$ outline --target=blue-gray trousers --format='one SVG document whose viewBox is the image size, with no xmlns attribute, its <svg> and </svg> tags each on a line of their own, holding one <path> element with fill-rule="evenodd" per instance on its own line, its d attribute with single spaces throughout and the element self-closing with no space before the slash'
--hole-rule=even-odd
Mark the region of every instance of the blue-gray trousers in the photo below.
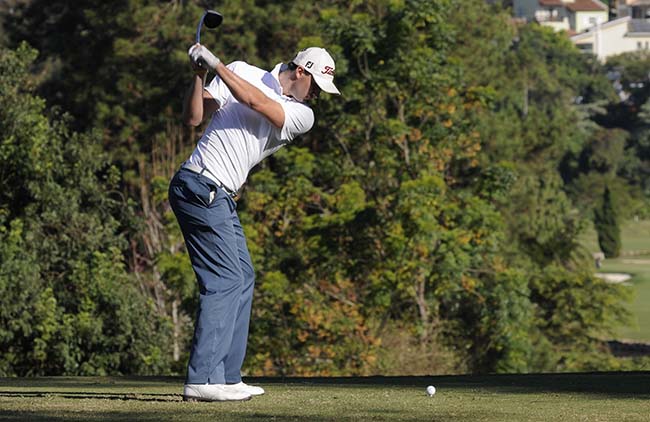
<svg viewBox="0 0 650 422">
<path fill-rule="evenodd" d="M 254 272 L 242 227 L 236 212 L 236 202 L 207 177 L 183 168 L 176 173 L 169 186 L 169 200 L 181 228 L 199 287 L 200 300 L 186 379 L 187 384 L 212 384 L 237 383 L 241 381 L 241 369 L 246 351 L 254 283 Z"/>
</svg>

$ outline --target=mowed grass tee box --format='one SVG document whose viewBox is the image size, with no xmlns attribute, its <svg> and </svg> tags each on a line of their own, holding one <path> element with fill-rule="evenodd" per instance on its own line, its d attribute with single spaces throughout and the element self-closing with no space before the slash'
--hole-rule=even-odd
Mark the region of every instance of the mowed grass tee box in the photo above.
<svg viewBox="0 0 650 422">
<path fill-rule="evenodd" d="M 245 402 L 191 403 L 182 401 L 183 378 L 147 377 L 63 377 L 20 379 L 0 379 L 0 420 L 25 421 L 205 421 L 209 420 L 228 421 L 542 421 L 648 421 L 650 416 L 650 372 L 624 373 L 469 376 L 334 378 L 260 378 L 247 381 L 264 387 L 268 393 Z M 430 396 L 425 392 L 428 385 L 436 386 L 436 395 Z"/>
</svg>

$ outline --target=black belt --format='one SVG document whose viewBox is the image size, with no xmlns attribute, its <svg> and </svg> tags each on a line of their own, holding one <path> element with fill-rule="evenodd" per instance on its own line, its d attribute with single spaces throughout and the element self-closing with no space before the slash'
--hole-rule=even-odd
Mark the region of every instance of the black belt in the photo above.
<svg viewBox="0 0 650 422">
<path fill-rule="evenodd" d="M 206 172 L 205 177 L 207 177 L 214 182 L 232 198 L 236 198 L 238 196 L 237 192 L 232 190 L 227 187 L 221 182 L 206 168 L 187 162 L 186 162 L 180 167 L 189 170 L 200 175 L 204 175 Z"/>
</svg>

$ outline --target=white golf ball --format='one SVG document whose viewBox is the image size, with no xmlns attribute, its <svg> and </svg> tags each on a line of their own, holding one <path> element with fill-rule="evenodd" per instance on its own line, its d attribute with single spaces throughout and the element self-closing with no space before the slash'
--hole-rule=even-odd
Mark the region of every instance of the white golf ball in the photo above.
<svg viewBox="0 0 650 422">
<path fill-rule="evenodd" d="M 426 391 L 429 396 L 433 396 L 436 392 L 436 388 L 433 386 L 431 385 L 426 388 Z"/>
</svg>

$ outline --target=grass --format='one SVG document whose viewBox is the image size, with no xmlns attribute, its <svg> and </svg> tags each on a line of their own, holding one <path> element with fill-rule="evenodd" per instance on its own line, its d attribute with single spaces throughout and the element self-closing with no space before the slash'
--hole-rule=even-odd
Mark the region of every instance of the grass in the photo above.
<svg viewBox="0 0 650 422">
<path fill-rule="evenodd" d="M 622 224 L 621 228 L 622 250 L 625 253 L 636 251 L 646 251 L 650 254 L 650 220 L 643 220 L 635 221 L 631 220 Z M 596 232 L 593 227 L 589 227 L 582 238 L 583 245 L 593 252 L 597 252 L 600 250 L 598 245 Z"/>
<path fill-rule="evenodd" d="M 606 259 L 599 272 L 626 273 L 632 275 L 630 282 L 634 292 L 634 298 L 629 308 L 633 315 L 634 325 L 623 327 L 619 330 L 620 339 L 639 341 L 650 341 L 650 289 L 650 221 L 630 221 L 623 224 L 621 229 L 622 243 L 622 257 L 615 259 Z M 583 244 L 592 252 L 599 251 L 595 230 L 589 229 L 583 238 Z"/>
<path fill-rule="evenodd" d="M 169 377 L 69 377 L 0 379 L 0 421 L 201 421 L 211 420 L 228 421 L 365 421 L 371 420 L 400 421 L 612 421 L 650 421 L 650 372 L 621 373 L 415 377 L 253 379 L 247 381 L 264 387 L 268 393 L 247 402 L 225 403 L 193 403 L 181 401 L 182 379 Z M 439 391 L 430 398 L 425 393 L 426 385 L 435 385 Z"/>
<path fill-rule="evenodd" d="M 626 258 L 610 259 L 605 261 L 601 269 L 602 272 L 625 273 L 632 275 L 631 281 L 634 292 L 634 297 L 629 309 L 632 312 L 634 325 L 620 328 L 619 333 L 621 339 L 625 339 L 650 342 L 650 257 L 644 258 Z"/>
</svg>

